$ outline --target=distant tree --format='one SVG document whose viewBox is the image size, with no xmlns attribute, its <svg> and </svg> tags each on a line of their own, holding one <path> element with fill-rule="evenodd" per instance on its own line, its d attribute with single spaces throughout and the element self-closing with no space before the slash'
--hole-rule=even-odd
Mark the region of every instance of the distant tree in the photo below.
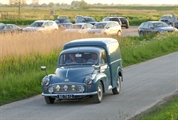
<svg viewBox="0 0 178 120">
<path fill-rule="evenodd" d="M 39 5 L 39 0 L 32 0 L 32 4 L 35 5 Z"/>
<path fill-rule="evenodd" d="M 89 7 L 88 3 L 83 0 L 79 1 L 72 1 L 71 4 L 72 7 L 77 7 L 83 9 L 88 9 Z"/>
<path fill-rule="evenodd" d="M 52 3 L 51 1 L 48 5 L 48 6 L 53 7 L 54 5 L 53 1 Z"/>
<path fill-rule="evenodd" d="M 72 1 L 71 4 L 72 7 L 79 7 L 79 1 Z"/>
<path fill-rule="evenodd" d="M 83 0 L 81 0 L 80 4 L 80 8 L 84 9 L 88 9 L 89 8 L 88 3 Z"/>
</svg>

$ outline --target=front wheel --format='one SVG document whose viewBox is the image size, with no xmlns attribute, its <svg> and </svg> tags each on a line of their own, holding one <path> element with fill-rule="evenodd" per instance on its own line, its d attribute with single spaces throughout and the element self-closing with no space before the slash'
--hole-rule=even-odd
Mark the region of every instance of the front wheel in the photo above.
<svg viewBox="0 0 178 120">
<path fill-rule="evenodd" d="M 55 100 L 56 99 L 49 96 L 46 96 L 44 97 L 47 104 L 53 104 Z"/>
<path fill-rule="evenodd" d="M 97 93 L 96 95 L 92 96 L 94 102 L 97 103 L 101 103 L 103 96 L 103 86 L 101 82 L 98 84 L 98 88 Z"/>
<path fill-rule="evenodd" d="M 119 94 L 121 90 L 121 76 L 118 76 L 117 86 L 116 87 L 112 89 L 113 94 Z"/>
<path fill-rule="evenodd" d="M 140 36 L 144 36 L 144 34 L 141 30 L 139 33 Z"/>
</svg>

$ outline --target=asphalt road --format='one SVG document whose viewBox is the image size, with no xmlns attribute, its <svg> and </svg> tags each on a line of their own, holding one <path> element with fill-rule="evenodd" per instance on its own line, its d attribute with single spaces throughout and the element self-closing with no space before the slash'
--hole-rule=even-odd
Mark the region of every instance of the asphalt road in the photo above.
<svg viewBox="0 0 178 120">
<path fill-rule="evenodd" d="M 127 29 L 123 27 L 122 30 L 122 36 L 139 36 L 138 33 L 138 26 L 131 26 Z"/>
<path fill-rule="evenodd" d="M 123 69 L 124 80 L 122 83 L 122 87 L 120 95 L 113 95 L 111 91 L 106 94 L 105 93 L 102 103 L 98 104 L 93 103 L 92 99 L 86 99 L 79 101 L 68 101 L 56 102 L 55 104 L 49 105 L 45 103 L 44 98 L 40 95 L 27 99 L 9 104 L 0 106 L 0 120 L 125 120 L 149 108 L 157 103 L 167 96 L 173 94 L 178 88 L 178 52 L 176 52 L 171 54 L 158 58 L 152 60 L 128 67 Z"/>
</svg>

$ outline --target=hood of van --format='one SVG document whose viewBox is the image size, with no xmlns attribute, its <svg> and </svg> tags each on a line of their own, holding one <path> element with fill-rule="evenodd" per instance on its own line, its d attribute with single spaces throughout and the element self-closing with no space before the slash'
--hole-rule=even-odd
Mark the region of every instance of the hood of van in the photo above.
<svg viewBox="0 0 178 120">
<path fill-rule="evenodd" d="M 51 80 L 52 84 L 56 83 L 71 82 L 76 82 L 83 83 L 85 79 L 85 77 L 91 74 L 94 70 L 95 69 L 91 66 L 87 67 L 73 67 L 67 68 L 69 67 L 63 68 L 65 67 L 57 68 L 55 72 L 55 76 L 53 76 Z"/>
</svg>

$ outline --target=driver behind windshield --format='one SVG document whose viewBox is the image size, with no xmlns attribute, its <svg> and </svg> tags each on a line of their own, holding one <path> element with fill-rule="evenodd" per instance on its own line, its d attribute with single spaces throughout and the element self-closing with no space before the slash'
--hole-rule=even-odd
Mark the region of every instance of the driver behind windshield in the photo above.
<svg viewBox="0 0 178 120">
<path fill-rule="evenodd" d="M 66 64 L 71 63 L 82 63 L 82 58 L 81 57 L 77 57 L 77 59 L 74 53 L 70 53 L 69 56 L 69 57 L 66 62 Z"/>
</svg>

